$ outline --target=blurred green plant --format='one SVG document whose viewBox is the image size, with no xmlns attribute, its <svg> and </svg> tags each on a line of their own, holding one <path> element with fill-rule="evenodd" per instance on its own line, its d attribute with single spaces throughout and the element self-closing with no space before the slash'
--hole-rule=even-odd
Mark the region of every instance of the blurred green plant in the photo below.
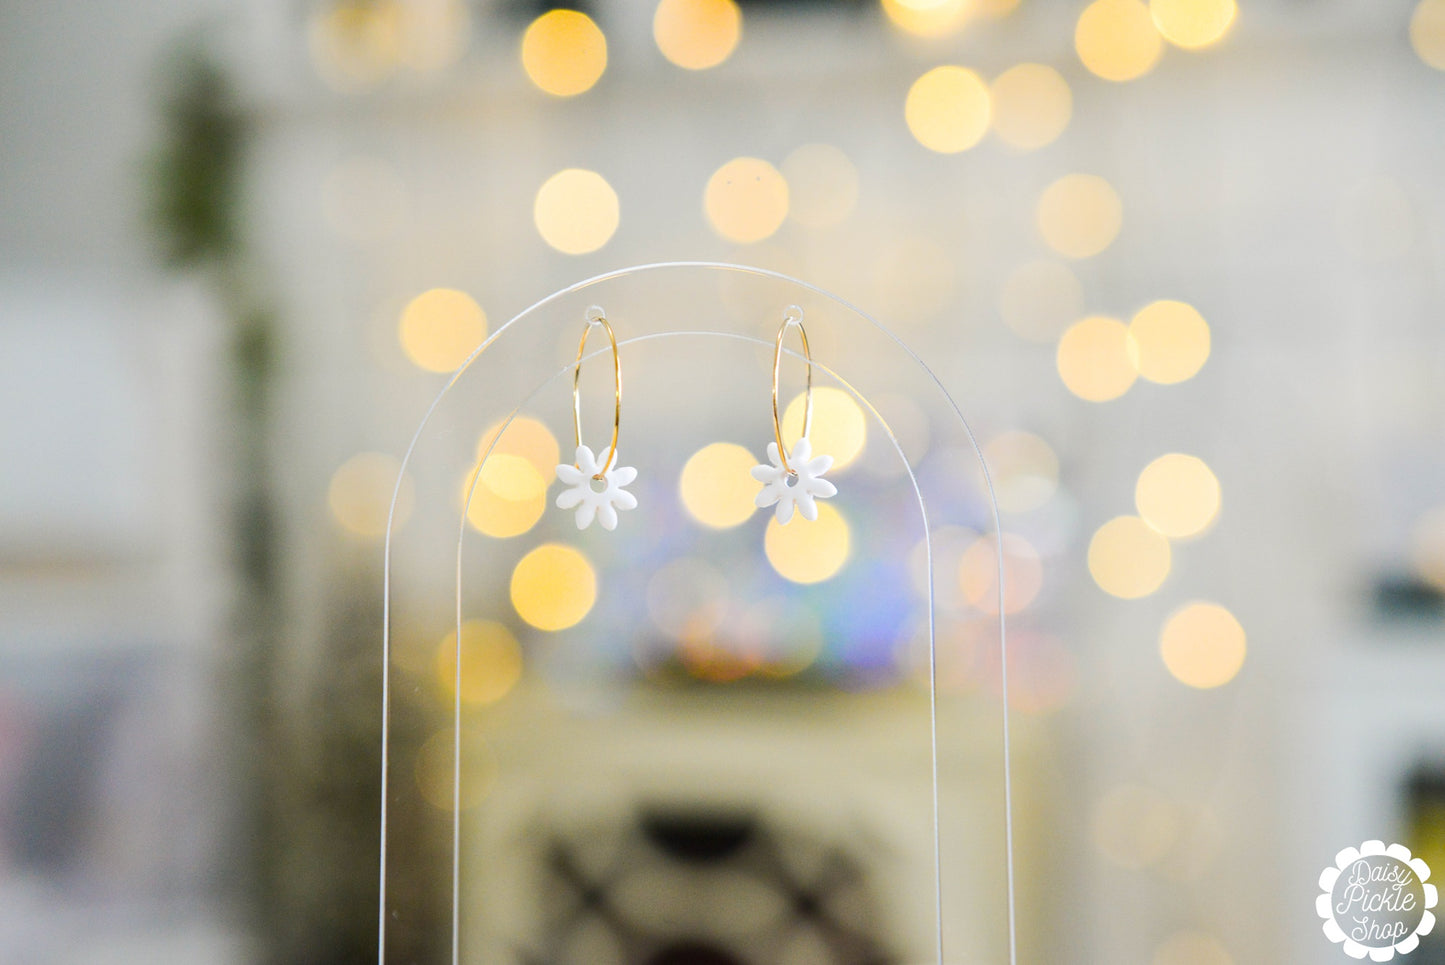
<svg viewBox="0 0 1445 965">
<path fill-rule="evenodd" d="M 150 218 L 164 264 L 203 277 L 228 320 L 234 438 L 230 447 L 234 521 L 231 528 L 240 591 L 233 634 L 240 646 L 222 656 L 222 685 L 230 689 L 234 768 L 230 776 L 241 811 L 241 826 L 229 858 L 238 872 L 230 877 L 263 961 L 274 965 L 347 965 L 375 961 L 380 744 L 379 583 L 374 564 L 335 574 L 322 639 L 308 642 L 320 669 L 298 683 L 282 647 L 309 645 L 284 634 L 282 575 L 277 539 L 278 507 L 272 484 L 273 402 L 278 350 L 278 317 L 268 288 L 245 243 L 242 216 L 250 122 L 224 69 L 201 39 L 189 36 L 172 51 L 163 74 L 162 139 L 149 166 Z M 436 848 L 423 845 L 425 817 L 400 808 L 399 843 L 415 860 L 397 865 L 393 888 L 413 927 L 396 935 L 394 950 L 407 962 L 426 961 L 436 931 L 424 865 Z M 405 736 L 415 717 L 400 707 L 395 727 Z"/>
</svg>

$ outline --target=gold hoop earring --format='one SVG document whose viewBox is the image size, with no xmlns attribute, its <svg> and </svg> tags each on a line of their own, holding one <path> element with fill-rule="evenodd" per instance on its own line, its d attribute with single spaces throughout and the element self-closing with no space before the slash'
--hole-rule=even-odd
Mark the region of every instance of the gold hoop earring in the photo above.
<svg viewBox="0 0 1445 965">
<path fill-rule="evenodd" d="M 578 348 L 574 369 L 573 394 L 574 438 L 576 447 L 573 464 L 559 464 L 555 473 L 565 487 L 557 496 L 556 505 L 563 510 L 574 509 L 578 529 L 586 529 L 596 518 L 607 531 L 614 530 L 618 523 L 618 510 L 632 510 L 637 504 L 636 498 L 623 488 L 636 480 L 637 469 L 616 464 L 622 400 L 622 382 L 619 350 L 614 332 L 601 307 L 591 306 L 586 313 L 586 323 Z M 614 416 L 610 446 L 605 461 L 599 463 L 593 451 L 582 442 L 580 377 L 588 336 L 599 326 L 608 337 L 613 363 L 614 387 Z"/>
<path fill-rule="evenodd" d="M 835 462 L 831 455 L 813 456 L 809 436 L 812 418 L 812 358 L 800 307 L 791 304 L 786 310 L 776 337 L 772 371 L 772 413 L 775 441 L 768 444 L 769 464 L 760 464 L 751 470 L 752 477 L 765 484 L 755 500 L 759 508 L 775 506 L 775 516 L 780 525 L 788 524 L 796 511 L 809 521 L 817 520 L 818 513 L 816 500 L 832 497 L 838 491 L 833 483 L 821 477 Z M 779 412 L 779 383 L 784 339 L 789 329 L 796 327 L 799 334 L 806 368 L 803 424 L 801 436 L 790 452 L 786 451 Z"/>
</svg>

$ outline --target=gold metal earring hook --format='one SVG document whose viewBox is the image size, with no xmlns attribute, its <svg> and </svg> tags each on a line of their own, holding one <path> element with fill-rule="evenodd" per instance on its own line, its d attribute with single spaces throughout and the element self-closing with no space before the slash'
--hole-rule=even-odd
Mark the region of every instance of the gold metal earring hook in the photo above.
<svg viewBox="0 0 1445 965">
<path fill-rule="evenodd" d="M 574 411 L 574 438 L 576 448 L 582 447 L 580 381 L 581 365 L 588 337 L 594 326 L 601 326 L 608 336 L 613 360 L 615 407 L 610 449 L 607 457 L 593 478 L 601 481 L 616 459 L 620 422 L 622 385 L 618 347 L 614 332 L 600 306 L 591 306 L 586 312 L 586 326 L 579 344 L 574 371 L 573 391 Z"/>
<path fill-rule="evenodd" d="M 772 413 L 776 439 L 782 468 L 792 476 L 797 473 L 788 463 L 786 447 L 784 443 L 779 408 L 779 385 L 783 340 L 789 328 L 796 327 L 800 336 L 806 367 L 805 406 L 801 438 L 807 438 L 810 432 L 812 413 L 812 359 L 807 335 L 802 323 L 802 309 L 796 305 L 790 305 L 785 310 L 782 324 L 776 336 L 772 375 Z"/>
</svg>

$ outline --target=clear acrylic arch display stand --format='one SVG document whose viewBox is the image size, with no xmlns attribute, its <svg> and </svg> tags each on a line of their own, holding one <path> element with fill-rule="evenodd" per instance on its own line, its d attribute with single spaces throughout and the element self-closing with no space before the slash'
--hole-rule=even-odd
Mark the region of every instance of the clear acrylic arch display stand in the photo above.
<svg viewBox="0 0 1445 965">
<path fill-rule="evenodd" d="M 393 498 L 385 549 L 382 817 L 378 961 L 591 961 L 686 960 L 699 941 L 725 947 L 754 925 L 807 961 L 810 947 L 914 961 L 1016 961 L 1013 840 L 1002 570 L 997 508 L 979 447 L 960 410 L 928 365 L 875 319 L 814 285 L 769 270 L 718 263 L 661 263 L 611 271 L 552 293 L 495 330 L 446 383 L 411 440 Z M 762 509 L 741 525 L 714 529 L 690 519 L 679 501 L 678 474 L 689 456 L 711 441 L 739 443 L 761 461 L 774 432 L 770 404 L 774 341 L 788 305 L 803 308 L 816 393 L 845 393 L 857 408 L 817 407 L 812 439 L 825 452 L 829 419 L 862 417 L 868 441 L 854 465 L 829 474 L 840 490 L 827 504 L 844 520 L 844 567 L 818 583 L 786 583 L 764 555 L 773 513 Z M 637 507 L 613 531 L 576 529 L 572 512 L 555 508 L 551 474 L 541 521 L 502 539 L 469 526 L 486 466 L 518 417 L 547 424 L 570 463 L 574 360 L 589 306 L 601 305 L 616 332 L 625 380 L 619 462 L 638 467 Z M 627 829 L 626 815 L 680 805 L 693 814 L 749 815 L 745 823 L 707 825 L 702 841 L 739 826 L 767 844 L 769 871 L 681 878 Z M 573 547 L 591 562 L 597 601 L 577 625 L 551 633 L 526 626 L 507 595 L 512 568 L 528 551 L 553 542 Z M 435 642 L 477 616 L 522 638 L 527 674 L 506 700 L 464 703 L 463 647 Z M 604 454 L 613 413 L 609 345 L 593 338 L 583 363 L 583 439 Z M 987 569 L 960 601 L 956 551 L 941 571 L 943 549 L 965 543 L 984 548 Z M 725 636 L 755 656 L 806 642 L 802 658 L 775 664 L 718 656 Z M 783 348 L 784 401 L 803 390 L 804 358 L 793 340 Z M 670 611 L 696 601 L 708 632 L 680 636 Z M 642 838 L 667 844 L 678 825 L 650 819 Z M 610 871 L 569 871 L 571 886 L 547 877 L 564 863 Z M 680 572 L 701 580 L 714 596 L 697 599 Z M 846 885 L 801 885 L 832 876 Z"/>
</svg>

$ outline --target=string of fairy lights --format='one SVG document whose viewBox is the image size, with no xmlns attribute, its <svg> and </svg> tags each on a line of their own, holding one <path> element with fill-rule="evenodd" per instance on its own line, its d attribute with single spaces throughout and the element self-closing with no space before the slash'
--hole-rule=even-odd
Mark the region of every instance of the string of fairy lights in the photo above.
<svg viewBox="0 0 1445 965">
<path fill-rule="evenodd" d="M 1205 367 L 1211 354 L 1210 324 L 1195 307 L 1162 293 L 1120 317 L 1088 311 L 1085 289 L 1072 267 L 1109 251 L 1129 220 L 1123 196 L 1106 178 L 1088 171 L 1063 171 L 1037 195 L 1030 215 L 1042 250 L 1006 275 L 996 296 L 999 316 L 1019 339 L 1052 346 L 1057 377 L 1070 394 L 1091 405 L 1108 405 L 1142 382 L 1168 387 L 1187 383 Z M 898 92 L 906 134 L 927 152 L 960 155 L 993 138 L 1013 152 L 1038 152 L 1058 140 L 1073 122 L 1074 94 L 1066 77 L 1048 64 L 1023 62 L 988 77 L 966 64 L 936 63 Z M 1117 600 L 1140 600 L 1160 591 L 1188 543 L 1208 535 L 1219 518 L 1224 489 L 1210 465 L 1196 453 L 1163 452 L 1138 469 L 1130 510 L 1094 525 L 1084 561 L 1097 588 Z M 724 160 L 698 189 L 700 216 L 715 235 L 738 246 L 766 242 L 790 220 L 813 229 L 843 224 L 856 209 L 861 190 L 859 168 L 837 145 L 809 142 L 775 162 L 745 155 Z M 458 60 L 466 50 L 472 8 L 458 0 L 360 0 L 326 5 L 314 15 L 307 35 L 313 60 L 324 81 L 340 91 L 365 91 L 401 71 L 439 71 Z M 1241 14 L 1234 0 L 1095 0 L 1079 7 L 1071 36 L 1078 61 L 1092 76 L 1108 84 L 1130 84 L 1169 58 L 1209 48 L 1227 39 Z M 533 531 L 547 510 L 546 492 L 562 447 L 544 421 L 523 414 L 500 436 L 493 425 L 477 441 L 478 455 L 492 449 L 465 511 L 470 528 L 489 538 L 508 541 Z M 516 68 L 534 88 L 559 101 L 586 96 L 608 71 L 608 39 L 596 21 L 580 10 L 553 9 L 535 18 L 518 37 Z M 572 167 L 542 177 L 532 197 L 532 224 L 543 243 L 567 257 L 600 251 L 614 239 L 626 201 L 600 171 Z M 508 594 L 518 619 L 541 632 L 560 632 L 586 620 L 598 598 L 598 570 L 578 548 L 551 541 L 524 553 L 512 571 Z M 1227 685 L 1245 665 L 1247 633 L 1227 607 L 1208 599 L 1178 605 L 1161 623 L 1157 640 L 1161 664 L 1178 683 L 1201 690 Z M 401 352 L 416 368 L 433 373 L 453 372 L 488 333 L 487 315 L 471 294 L 441 287 L 416 294 L 401 310 L 394 327 Z M 747 474 L 760 455 L 734 442 L 716 441 L 686 459 L 675 488 L 689 519 L 708 529 L 729 530 L 754 518 L 757 485 Z M 522 679 L 523 651 L 512 629 L 495 620 L 468 620 L 462 625 L 463 680 L 456 680 L 456 633 L 437 643 L 429 671 L 470 708 L 496 704 Z M 660 0 L 651 23 L 656 49 L 678 70 L 707 71 L 725 64 L 744 40 L 744 16 L 734 0 Z M 852 554 L 853 526 L 844 513 L 824 503 L 817 523 L 766 529 L 763 552 L 777 575 L 801 586 L 829 581 L 842 570 Z M 1045 438 L 1014 430 L 989 439 L 984 448 L 1006 518 L 1047 504 L 1059 488 L 1059 458 Z M 684 559 L 660 568 L 647 595 L 650 618 L 667 637 L 694 642 L 719 627 L 718 595 L 697 589 L 724 578 L 704 561 Z M 384 165 L 362 159 L 339 166 L 323 187 L 323 204 L 335 230 L 356 241 L 372 240 L 404 191 Z M 362 452 L 338 467 L 330 481 L 329 504 L 335 521 L 349 534 L 379 539 L 399 465 L 387 455 Z M 1099 846 L 1124 864 L 1153 862 L 1156 840 L 1173 839 L 1157 817 L 1169 809 L 1144 788 L 1123 788 L 1100 809 Z M 940 39 L 1013 13 L 1020 0 L 880 0 L 890 28 L 911 36 Z M 826 387 L 815 392 L 814 448 L 834 455 L 843 473 L 867 446 L 868 421 L 850 395 Z M 939 542 L 962 605 L 988 614 L 994 606 L 993 546 L 986 535 L 963 531 Z M 1024 611 L 1041 592 L 1045 552 L 1019 532 L 1003 533 L 1009 613 Z M 1445 0 L 1419 0 L 1409 17 L 1408 39 L 1420 62 L 1445 71 Z M 1422 578 L 1445 590 L 1445 509 L 1421 521 L 1413 565 Z M 807 667 L 816 627 L 807 646 L 752 669 L 783 677 Z M 450 807 L 450 744 L 431 753 L 439 806 Z M 717 681 L 737 679 L 736 666 L 701 662 L 698 675 Z M 800 396 L 788 405 L 784 432 L 795 437 L 803 418 Z M 404 479 L 395 524 L 405 525 L 416 497 Z M 915 266 L 933 255 L 917 247 L 899 257 Z M 347 198 L 368 197 L 370 218 Z M 458 508 L 469 480 L 457 480 Z M 1182 936 L 1182 947 L 1212 938 Z"/>
</svg>

